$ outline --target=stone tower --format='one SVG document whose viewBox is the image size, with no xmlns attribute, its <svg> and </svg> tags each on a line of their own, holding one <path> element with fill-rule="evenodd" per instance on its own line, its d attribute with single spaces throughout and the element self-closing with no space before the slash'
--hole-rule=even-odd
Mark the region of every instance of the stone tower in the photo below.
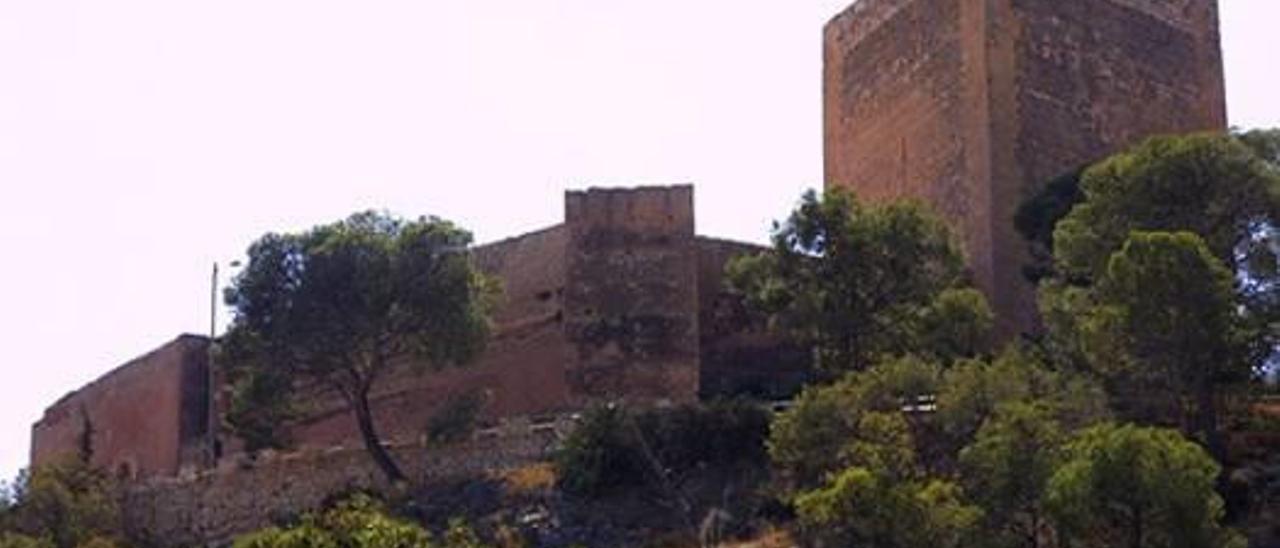
<svg viewBox="0 0 1280 548">
<path fill-rule="evenodd" d="M 861 198 L 872 201 L 903 197 L 920 198 L 949 220 L 962 240 L 975 278 L 1000 317 L 999 332 L 1007 338 L 1034 325 L 1034 293 L 1021 274 L 1026 247 L 1013 226 L 1013 215 L 1021 200 L 1047 181 L 1151 135 L 1226 129 L 1226 116 L 1216 0 L 860 0 L 826 24 L 824 39 L 824 116 L 826 185 L 854 189 Z"/>
</svg>

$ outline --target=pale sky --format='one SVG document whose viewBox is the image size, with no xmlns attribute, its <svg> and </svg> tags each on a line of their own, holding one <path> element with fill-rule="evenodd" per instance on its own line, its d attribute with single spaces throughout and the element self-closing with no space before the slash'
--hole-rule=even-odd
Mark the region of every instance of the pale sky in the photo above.
<svg viewBox="0 0 1280 548">
<path fill-rule="evenodd" d="M 27 461 L 30 426 L 56 398 L 183 332 L 207 333 L 210 264 L 239 258 L 251 240 L 267 231 L 298 230 L 366 208 L 383 208 L 408 216 L 431 213 L 455 220 L 489 241 L 560 222 L 564 189 L 589 186 L 695 183 L 698 231 L 707 235 L 763 241 L 771 219 L 784 215 L 803 189 L 821 185 L 820 27 L 850 0 L 657 0 L 633 3 L 603 0 L 0 0 L 0 289 L 0 359 L 9 383 L 0 400 L 0 478 L 10 478 Z M 1242 127 L 1280 127 L 1275 55 L 1280 54 L 1280 1 L 1221 0 L 1231 122 Z"/>
</svg>

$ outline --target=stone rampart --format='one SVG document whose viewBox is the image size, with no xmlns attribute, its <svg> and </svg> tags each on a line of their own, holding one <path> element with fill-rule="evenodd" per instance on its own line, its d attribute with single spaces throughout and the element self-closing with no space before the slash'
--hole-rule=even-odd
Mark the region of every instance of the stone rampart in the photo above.
<svg viewBox="0 0 1280 548">
<path fill-rule="evenodd" d="M 335 495 L 356 490 L 384 491 L 388 486 L 366 451 L 359 447 L 337 446 L 330 448 L 264 455 L 256 459 L 241 457 L 224 461 L 217 469 L 171 478 L 157 478 L 129 486 L 124 495 L 123 511 L 128 536 L 137 543 L 162 547 L 226 544 L 236 536 L 295 518 L 320 507 Z M 415 484 L 492 473 L 548 459 L 575 421 L 572 414 L 539 418 L 517 417 L 502 421 L 498 427 L 476 432 L 470 441 L 454 445 L 433 447 L 418 443 L 392 445 L 392 451 Z"/>
<path fill-rule="evenodd" d="M 203 441 L 207 426 L 207 377 L 208 339 L 203 337 L 184 335 L 147 354 L 114 369 L 93 382 L 67 395 L 47 409 L 43 417 L 33 425 L 31 462 L 37 466 L 57 459 L 87 454 L 92 464 L 122 478 L 144 477 L 177 474 L 182 467 L 200 465 L 203 455 Z"/>
</svg>

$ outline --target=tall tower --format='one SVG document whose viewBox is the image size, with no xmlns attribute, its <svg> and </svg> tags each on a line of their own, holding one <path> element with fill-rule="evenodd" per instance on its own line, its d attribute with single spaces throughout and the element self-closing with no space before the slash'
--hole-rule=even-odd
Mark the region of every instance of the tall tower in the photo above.
<svg viewBox="0 0 1280 548">
<path fill-rule="evenodd" d="M 878 201 L 902 197 L 920 198 L 951 222 L 960 237 L 977 282 L 1000 317 L 998 332 L 1007 338 L 1034 324 L 1034 290 L 1021 276 L 1027 247 L 1013 227 L 1013 215 L 1020 202 L 1047 181 L 1152 135 L 1227 128 L 1216 0 L 860 0 L 828 22 L 824 32 L 824 116 L 826 185 L 854 189 L 861 199 Z"/>
</svg>

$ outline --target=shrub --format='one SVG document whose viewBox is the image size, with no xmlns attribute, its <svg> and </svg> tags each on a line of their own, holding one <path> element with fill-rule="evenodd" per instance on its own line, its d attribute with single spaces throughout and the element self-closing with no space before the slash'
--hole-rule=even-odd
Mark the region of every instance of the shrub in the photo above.
<svg viewBox="0 0 1280 548">
<path fill-rule="evenodd" d="M 451 521 L 442 542 L 435 542 L 427 531 L 416 524 L 391 516 L 381 504 L 366 495 L 356 495 L 321 513 L 305 515 L 299 524 L 291 527 L 273 527 L 243 536 L 235 540 L 232 548 L 483 548 L 487 546 L 466 523 L 460 520 Z"/>
<path fill-rule="evenodd" d="M 661 474 L 669 479 L 685 476 L 691 471 L 710 466 L 728 466 L 741 463 L 762 464 L 766 459 L 764 440 L 768 431 L 768 413 L 743 400 L 634 412 L 615 406 L 594 408 L 586 413 L 582 422 L 569 438 L 555 459 L 559 486 L 567 492 L 591 496 L 599 495 L 618 488 L 650 485 Z"/>
<path fill-rule="evenodd" d="M 479 391 L 471 391 L 449 398 L 441 408 L 429 418 L 426 428 L 427 440 L 434 444 L 447 444 L 462 441 L 469 437 L 475 429 L 479 416 L 485 404 L 485 398 L 483 393 Z"/>
</svg>

